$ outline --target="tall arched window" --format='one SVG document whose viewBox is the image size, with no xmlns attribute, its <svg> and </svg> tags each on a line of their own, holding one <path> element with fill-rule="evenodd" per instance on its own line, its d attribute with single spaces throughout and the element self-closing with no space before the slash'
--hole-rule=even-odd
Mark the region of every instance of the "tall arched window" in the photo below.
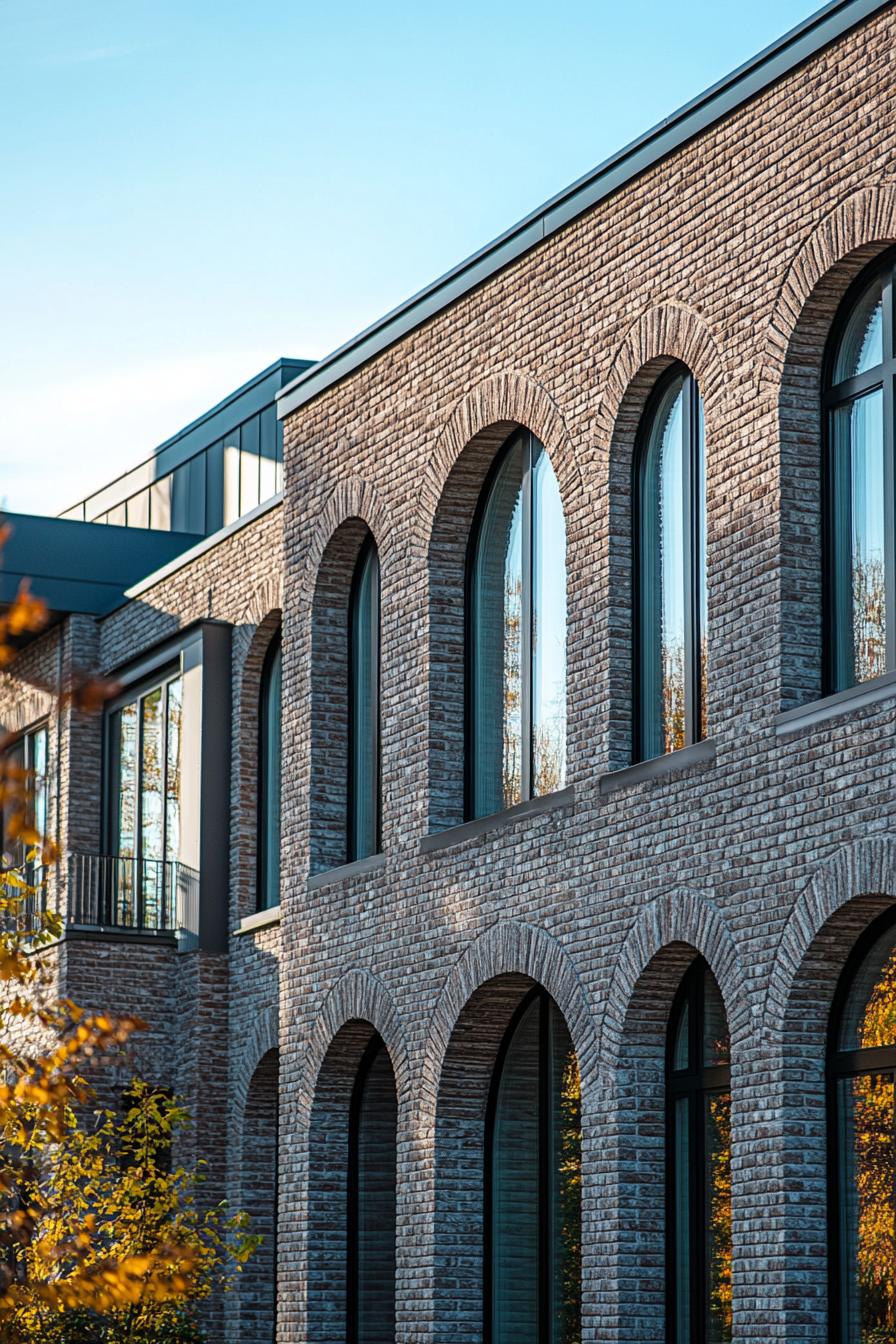
<svg viewBox="0 0 896 1344">
<path fill-rule="evenodd" d="M 348 1231 L 347 1320 L 346 1337 L 349 1344 L 393 1344 L 395 1333 L 396 1148 L 397 1096 L 391 1061 L 382 1039 L 375 1035 L 363 1056 L 351 1098 L 348 1167 Z"/>
<path fill-rule="evenodd" d="M 702 403 L 696 381 L 683 365 L 673 365 L 660 380 L 646 409 L 636 459 L 637 524 L 635 530 L 636 622 L 635 627 L 635 677 L 636 687 L 634 759 L 646 760 L 684 747 L 704 737 L 706 724 L 706 580 L 704 430 Z"/>
<path fill-rule="evenodd" d="M 518 430 L 501 451 L 486 482 L 472 536 L 468 572 L 468 625 L 467 814 L 472 817 L 487 816 L 527 799 L 563 788 L 566 775 L 566 529 L 559 489 L 547 452 L 531 432 Z"/>
<path fill-rule="evenodd" d="M 839 1344 L 864 1344 L 896 1338 L 896 923 L 890 911 L 870 929 L 849 962 L 836 997 L 831 1027 L 829 1059 L 830 1136 L 829 1145 L 835 1178 L 831 1195 L 833 1255 L 831 1281 L 832 1338 Z"/>
<path fill-rule="evenodd" d="M 827 689 L 836 691 L 873 678 L 896 666 L 896 577 L 894 571 L 894 423 L 893 381 L 895 376 L 893 291 L 894 257 L 892 253 L 870 276 L 866 272 L 847 294 L 834 327 L 826 365 L 824 405 L 826 423 L 827 557 Z"/>
<path fill-rule="evenodd" d="M 369 537 L 362 548 L 355 570 L 350 598 L 349 661 L 349 753 L 347 858 L 350 862 L 378 853 L 380 845 L 380 574 L 377 547 Z"/>
<path fill-rule="evenodd" d="M 511 1022 L 499 1052 L 488 1105 L 486 1153 L 485 1344 L 575 1344 L 580 1338 L 581 1284 L 581 1138 L 579 1073 L 575 1052 L 562 1014 L 546 992 L 537 987 L 524 999 Z"/>
<path fill-rule="evenodd" d="M 280 903 L 281 725 L 282 653 L 280 632 L 273 637 L 268 648 L 262 672 L 260 707 L 258 855 L 257 905 L 260 910 L 273 908 Z"/>
<path fill-rule="evenodd" d="M 668 1181 L 667 1226 L 667 1338 L 670 1344 L 728 1344 L 732 1337 L 732 1303 L 730 1042 L 725 1009 L 717 983 L 703 958 L 697 958 L 686 974 L 673 1007 L 667 1042 L 667 1159 Z"/>
</svg>

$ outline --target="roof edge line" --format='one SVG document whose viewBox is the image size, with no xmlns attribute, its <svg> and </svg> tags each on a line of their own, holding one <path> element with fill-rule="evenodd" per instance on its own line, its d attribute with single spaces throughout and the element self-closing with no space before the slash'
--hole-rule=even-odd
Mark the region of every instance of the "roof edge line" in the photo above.
<svg viewBox="0 0 896 1344">
<path fill-rule="evenodd" d="M 362 366 L 419 326 L 530 251 L 542 241 L 633 180 L 810 59 L 877 12 L 889 8 L 895 0 L 832 0 L 825 6 L 598 165 L 446 273 L 384 315 L 280 390 L 275 397 L 280 420 Z"/>
</svg>

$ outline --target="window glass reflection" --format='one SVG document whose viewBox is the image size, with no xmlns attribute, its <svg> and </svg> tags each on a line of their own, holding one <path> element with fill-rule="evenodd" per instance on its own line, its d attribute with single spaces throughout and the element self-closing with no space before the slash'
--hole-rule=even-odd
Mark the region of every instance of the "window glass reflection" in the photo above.
<svg viewBox="0 0 896 1344">
<path fill-rule="evenodd" d="M 272 908 L 280 903 L 281 780 L 282 650 L 279 634 L 268 651 L 262 679 L 261 732 L 260 752 L 261 756 L 259 816 L 260 841 L 259 850 L 260 865 L 258 903 L 260 909 Z"/>
<path fill-rule="evenodd" d="M 841 679 L 845 685 L 856 684 L 886 672 L 885 491 L 883 389 L 877 389 L 836 408 L 833 414 L 833 447 L 836 476 L 835 491 L 841 514 L 840 525 L 836 530 L 836 575 L 839 582 L 838 607 L 843 617 Z"/>
<path fill-rule="evenodd" d="M 566 638 L 567 616 L 566 591 L 566 529 L 559 488 L 547 454 L 538 444 L 534 456 L 534 514 L 532 534 L 533 568 L 532 656 L 533 660 L 533 795 L 543 795 L 562 788 L 566 775 Z"/>
<path fill-rule="evenodd" d="M 839 1145 L 841 1180 L 840 1218 L 842 1329 L 843 1344 L 885 1344 L 896 1337 L 896 1229 L 894 1225 L 894 1189 L 896 1185 L 896 1152 L 894 1148 L 894 1074 L 870 1074 L 840 1080 L 838 1085 Z"/>
<path fill-rule="evenodd" d="M 833 383 L 838 384 L 850 378 L 866 373 L 883 362 L 883 281 L 876 277 L 858 301 L 848 321 L 838 349 L 834 366 Z"/>
</svg>

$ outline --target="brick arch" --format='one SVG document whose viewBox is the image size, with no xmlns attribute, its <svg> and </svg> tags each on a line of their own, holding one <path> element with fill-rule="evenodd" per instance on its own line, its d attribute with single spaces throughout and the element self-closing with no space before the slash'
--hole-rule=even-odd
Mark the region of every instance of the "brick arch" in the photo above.
<svg viewBox="0 0 896 1344">
<path fill-rule="evenodd" d="M 314 1027 L 304 1047 L 304 1064 L 295 1099 L 298 1113 L 306 1124 L 309 1120 L 318 1078 L 329 1050 L 342 1029 L 352 1023 L 366 1023 L 376 1031 L 383 1040 L 392 1061 L 400 1105 L 409 1099 L 411 1086 L 408 1043 L 404 1027 L 393 999 L 381 980 L 367 970 L 355 969 L 342 976 L 327 994 L 314 1020 Z"/>
<path fill-rule="evenodd" d="M 558 482 L 567 519 L 576 510 L 583 491 L 583 480 L 569 431 L 562 413 L 548 391 L 529 375 L 519 371 L 510 370 L 490 375 L 470 389 L 455 405 L 434 446 L 421 488 L 419 518 L 423 536 L 423 550 L 427 549 L 440 501 L 447 483 L 461 456 L 473 442 L 486 436 L 494 451 L 517 426 L 528 428 L 541 442 L 549 454 Z"/>
<path fill-rule="evenodd" d="M 271 612 L 283 610 L 283 573 L 279 571 L 268 575 L 259 582 L 248 601 L 238 623 L 239 625 L 256 627 L 262 624 Z"/>
<path fill-rule="evenodd" d="M 781 284 L 769 323 L 761 362 L 757 374 L 759 391 L 772 394 L 781 381 L 794 337 L 807 304 L 826 276 L 854 254 L 868 253 L 858 257 L 859 269 L 873 254 L 896 242 L 896 183 L 884 181 L 856 192 L 839 202 L 806 237 L 793 259 Z"/>
<path fill-rule="evenodd" d="M 394 542 L 394 530 L 386 507 L 374 484 L 359 477 L 351 477 L 337 483 L 327 499 L 308 538 L 303 575 L 299 578 L 298 591 L 301 602 L 311 605 L 317 585 L 319 573 L 327 551 L 339 531 L 345 524 L 356 521 L 366 526 L 374 538 L 379 552 L 381 567 L 385 571 Z"/>
<path fill-rule="evenodd" d="M 262 1059 L 271 1051 L 279 1048 L 279 1019 L 277 1005 L 269 1005 L 262 1009 L 256 1019 L 245 1048 L 240 1052 L 238 1065 L 232 1080 L 233 1093 L 232 1102 L 235 1112 L 239 1117 L 243 1115 L 251 1081 Z"/>
<path fill-rule="evenodd" d="M 807 958 L 820 935 L 835 917 L 858 901 L 876 901 L 880 906 L 896 902 L 896 836 L 882 836 L 859 840 L 843 847 L 818 869 L 799 895 L 782 933 L 769 983 L 765 1017 L 766 1029 L 778 1038 L 785 1029 L 789 1006 Z M 858 914 L 862 924 L 868 921 L 861 909 Z M 843 960 L 850 947 L 845 945 Z M 851 930 L 845 936 L 851 938 Z"/>
<path fill-rule="evenodd" d="M 728 389 L 727 373 L 720 343 L 704 319 L 692 309 L 674 302 L 648 309 L 629 328 L 606 375 L 596 423 L 600 479 L 607 491 L 608 537 L 605 597 L 608 650 L 598 667 L 598 695 L 608 707 L 607 724 L 610 769 L 621 768 L 631 763 L 633 728 L 632 639 L 633 621 L 633 463 L 640 426 L 647 402 L 659 377 L 675 361 L 683 362 L 698 380 L 706 413 L 708 440 L 723 408 Z"/>
<path fill-rule="evenodd" d="M 630 929 L 621 950 L 601 1023 L 600 1036 L 601 1063 L 605 1069 L 614 1070 L 618 1067 L 624 1043 L 625 1020 L 640 982 L 656 958 L 675 945 L 684 945 L 702 955 L 715 975 L 725 1002 L 732 1038 L 745 1037 L 750 1030 L 751 1015 L 742 963 L 730 930 L 718 909 L 702 894 L 686 889 L 680 889 L 654 901 L 641 912 Z"/>
<path fill-rule="evenodd" d="M 599 443 L 610 446 L 627 396 L 647 369 L 677 360 L 684 363 L 698 380 L 708 419 L 728 393 L 728 374 L 720 341 L 704 318 L 694 309 L 677 302 L 669 302 L 646 310 L 629 328 L 603 381 L 603 393 L 597 419 L 597 434 Z"/>
<path fill-rule="evenodd" d="M 597 1060 L 594 1020 L 584 987 L 569 954 L 560 941 L 539 927 L 514 921 L 499 921 L 491 926 L 468 947 L 450 972 L 429 1024 L 423 1086 L 433 1107 L 438 1090 L 442 1062 L 462 1012 L 477 991 L 491 981 L 504 976 L 525 977 L 546 989 L 564 1015 L 578 1057 L 583 1083 L 583 1094 L 593 1076 Z"/>
</svg>

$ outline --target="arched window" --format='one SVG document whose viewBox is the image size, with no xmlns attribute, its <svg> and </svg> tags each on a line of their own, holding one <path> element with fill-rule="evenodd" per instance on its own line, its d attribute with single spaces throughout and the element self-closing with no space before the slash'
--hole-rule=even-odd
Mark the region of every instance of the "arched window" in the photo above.
<svg viewBox="0 0 896 1344">
<path fill-rule="evenodd" d="M 546 992 L 537 987 L 524 999 L 511 1022 L 500 1049 L 488 1103 L 485 1188 L 485 1344 L 575 1344 L 580 1338 L 581 1282 L 581 1137 L 579 1072 L 572 1041 L 560 1011 Z"/>
<path fill-rule="evenodd" d="M 565 786 L 566 769 L 566 529 L 558 485 L 546 450 L 530 432 L 521 429 L 510 438 L 496 459 L 481 498 L 468 566 L 468 619 L 467 814 L 472 817 L 487 816 L 532 797 L 549 793 Z"/>
<path fill-rule="evenodd" d="M 351 1098 L 348 1165 L 348 1262 L 346 1338 L 349 1344 L 393 1344 L 395 1333 L 396 1148 L 397 1100 L 393 1070 L 386 1047 L 379 1036 L 374 1037 L 363 1056 Z"/>
<path fill-rule="evenodd" d="M 824 406 L 826 427 L 827 559 L 827 688 L 833 692 L 876 677 L 895 667 L 896 631 L 894 557 L 894 443 L 893 381 L 896 371 L 894 355 L 893 296 L 894 259 L 893 254 L 869 276 L 867 272 L 847 294 L 835 324 L 826 363 Z"/>
<path fill-rule="evenodd" d="M 634 759 L 643 761 L 684 747 L 704 737 L 706 724 L 706 584 L 704 429 L 702 403 L 696 381 L 683 365 L 673 365 L 660 380 L 645 411 L 636 459 L 635 577 L 636 581 Z"/>
<path fill-rule="evenodd" d="M 667 1159 L 668 1181 L 667 1226 L 667 1338 L 670 1344 L 728 1344 L 732 1337 L 732 1304 L 730 1043 L 725 1009 L 717 983 L 703 959 L 698 957 L 685 975 L 673 1008 L 667 1042 Z"/>
<path fill-rule="evenodd" d="M 377 547 L 369 537 L 362 549 L 355 569 L 350 599 L 349 664 L 349 735 L 348 826 L 347 857 L 350 862 L 378 853 L 380 848 L 380 699 L 379 684 L 380 654 L 380 574 Z"/>
<path fill-rule="evenodd" d="M 257 902 L 259 910 L 270 909 L 280 904 L 280 826 L 281 804 L 281 711 L 282 655 L 280 632 L 273 637 L 268 648 L 262 672 L 260 707 L 258 853 L 258 877 Z"/>
<path fill-rule="evenodd" d="M 828 1075 L 831 1111 L 830 1150 L 835 1178 L 831 1195 L 833 1253 L 831 1283 L 832 1338 L 839 1344 L 864 1344 L 896 1338 L 896 1073 L 896 922 L 889 911 L 859 944 L 846 969 L 837 994 L 831 1025 Z"/>
</svg>

